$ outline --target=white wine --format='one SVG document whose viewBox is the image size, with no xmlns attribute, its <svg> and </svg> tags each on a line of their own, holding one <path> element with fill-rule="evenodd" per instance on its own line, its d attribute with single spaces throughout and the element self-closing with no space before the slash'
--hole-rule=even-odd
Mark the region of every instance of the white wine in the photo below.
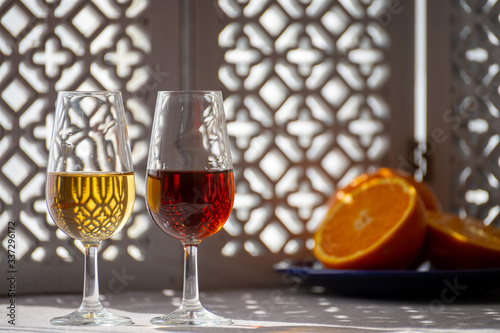
<svg viewBox="0 0 500 333">
<path fill-rule="evenodd" d="M 119 232 L 131 215 L 135 199 L 134 172 L 124 173 L 53 173 L 49 172 L 47 182 L 47 203 L 50 214 L 59 228 L 69 236 L 75 239 L 88 242 L 100 241 L 108 238 Z"/>
</svg>

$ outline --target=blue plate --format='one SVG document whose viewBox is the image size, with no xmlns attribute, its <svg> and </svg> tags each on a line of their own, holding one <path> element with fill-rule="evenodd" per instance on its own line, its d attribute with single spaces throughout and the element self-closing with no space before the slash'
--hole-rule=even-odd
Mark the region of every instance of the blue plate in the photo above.
<svg viewBox="0 0 500 333">
<path fill-rule="evenodd" d="M 445 298 L 476 295 L 485 292 L 500 289 L 500 269 L 474 270 L 430 270 L 426 271 L 404 270 L 341 270 L 325 269 L 317 262 L 310 260 L 301 262 L 286 260 L 275 265 L 273 269 L 284 276 L 284 281 L 290 281 L 303 282 L 309 285 L 325 287 L 327 290 L 343 294 L 356 296 L 385 297 L 430 297 Z"/>
</svg>

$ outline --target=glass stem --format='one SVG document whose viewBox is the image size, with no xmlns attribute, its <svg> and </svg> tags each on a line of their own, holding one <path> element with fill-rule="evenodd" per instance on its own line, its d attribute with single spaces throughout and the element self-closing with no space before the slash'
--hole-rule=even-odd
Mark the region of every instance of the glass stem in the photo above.
<svg viewBox="0 0 500 333">
<path fill-rule="evenodd" d="M 101 311 L 103 308 L 99 298 L 98 264 L 98 251 L 99 243 L 83 243 L 85 250 L 85 261 L 84 284 L 84 290 L 83 299 L 82 303 L 80 307 L 80 311 L 83 310 L 93 312 Z"/>
<path fill-rule="evenodd" d="M 181 304 L 180 308 L 188 311 L 192 311 L 202 309 L 201 303 L 199 299 L 198 274 L 197 259 L 197 251 L 199 243 L 183 243 L 184 250 L 185 254 L 184 271 L 183 294 L 182 304 Z"/>
</svg>

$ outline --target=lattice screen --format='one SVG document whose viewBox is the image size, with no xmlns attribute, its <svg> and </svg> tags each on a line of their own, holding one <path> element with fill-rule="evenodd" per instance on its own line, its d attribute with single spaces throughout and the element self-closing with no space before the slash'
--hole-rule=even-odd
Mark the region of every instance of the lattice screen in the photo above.
<svg viewBox="0 0 500 333">
<path fill-rule="evenodd" d="M 284 0 L 274 1 L 250 1 L 220 0 L 219 5 L 227 19 L 227 24 L 219 35 L 219 45 L 224 51 L 224 60 L 219 69 L 219 78 L 225 87 L 225 103 L 236 171 L 236 199 L 233 214 L 224 229 L 234 238 L 223 247 L 223 255 L 236 256 L 242 251 L 258 256 L 274 253 L 295 254 L 313 245 L 307 238 L 316 228 L 324 213 L 324 203 L 338 185 L 343 185 L 359 173 L 381 162 L 389 147 L 388 125 L 390 121 L 390 112 L 383 89 L 390 75 L 387 53 L 390 47 L 390 39 L 381 21 L 381 14 L 385 12 L 388 1 L 327 0 L 317 1 Z"/>
<path fill-rule="evenodd" d="M 456 190 L 452 199 L 452 208 L 463 216 L 474 216 L 482 218 L 487 224 L 491 223 L 500 224 L 500 196 L 499 192 L 500 178 L 499 166 L 500 162 L 500 100 L 499 96 L 500 70 L 499 56 L 500 32 L 498 28 L 500 23 L 500 1 L 452 1 L 453 6 L 452 19 L 453 42 L 452 46 L 453 72 L 453 106 L 452 113 L 448 114 L 446 121 L 450 127 L 453 135 L 454 176 L 453 185 Z"/>
<path fill-rule="evenodd" d="M 73 1 L 69 0 L 53 1 L 23 0 L 19 1 L 3 1 L 0 5 L 0 173 L 0 230 L 5 233 L 8 220 L 16 220 L 17 260 L 51 263 L 50 262 L 81 260 L 82 256 L 74 246 L 74 242 L 58 230 L 47 212 L 45 201 L 45 171 L 56 96 L 58 90 L 121 90 L 124 95 L 135 169 L 143 170 L 147 156 L 148 134 L 152 119 L 150 110 L 145 107 L 145 101 L 152 94 L 145 87 L 150 85 L 151 70 L 146 60 L 151 49 L 147 20 L 149 14 L 149 0 L 117 1 Z M 137 172 L 138 197 L 133 219 L 113 241 L 106 242 L 101 249 L 104 259 L 113 260 L 119 255 L 128 255 L 137 260 L 144 260 L 143 246 L 150 224 L 144 208 L 144 181 L 143 172 Z M 4 258 L 6 252 L 2 251 L 0 258 Z"/>
<path fill-rule="evenodd" d="M 365 170 L 381 164 L 390 147 L 389 124 L 391 120 L 387 84 L 391 77 L 389 59 L 391 41 L 383 17 L 390 0 L 245 0 L 215 0 L 213 16 L 219 14 L 224 25 L 221 31 L 214 31 L 223 54 L 218 71 L 218 81 L 222 84 L 236 176 L 236 199 L 233 213 L 223 232 L 224 244 L 216 247 L 229 262 L 240 256 L 265 256 L 274 262 L 276 258 L 302 254 L 312 246 L 310 236 L 324 215 L 324 204 L 334 190 Z M 156 230 L 145 211 L 144 200 L 144 174 L 153 110 L 147 107 L 156 97 L 157 68 L 148 61 L 155 47 L 151 43 L 151 19 L 164 17 L 152 14 L 152 2 L 161 0 L 57 0 L 0 1 L 0 231 L 4 245 L 7 221 L 15 219 L 21 222 L 17 229 L 18 259 L 43 264 L 59 264 L 63 261 L 78 261 L 82 258 L 73 241 L 57 230 L 46 210 L 44 190 L 48 140 L 53 120 L 54 104 L 57 90 L 122 90 L 126 104 L 133 159 L 136 168 L 137 194 L 134 216 L 123 231 L 101 248 L 102 257 L 110 262 L 125 257 L 148 265 L 148 254 Z M 5 252 L 0 252 L 0 260 L 4 260 Z M 273 263 L 266 261 L 266 270 Z"/>
</svg>

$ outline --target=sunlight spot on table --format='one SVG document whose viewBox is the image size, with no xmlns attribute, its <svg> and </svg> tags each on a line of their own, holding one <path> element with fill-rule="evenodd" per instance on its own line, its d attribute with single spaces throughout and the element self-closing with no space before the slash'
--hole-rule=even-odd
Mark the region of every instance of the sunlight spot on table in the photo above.
<svg viewBox="0 0 500 333">
<path fill-rule="evenodd" d="M 162 293 L 163 295 L 171 297 L 175 295 L 175 291 L 171 289 L 166 289 L 162 290 Z"/>
<path fill-rule="evenodd" d="M 339 311 L 338 307 L 332 307 L 325 309 L 325 312 L 337 312 Z"/>
<path fill-rule="evenodd" d="M 390 317 L 374 316 L 370 316 L 372 317 L 367 317 L 367 319 L 382 320 L 386 320 L 391 319 Z"/>
<path fill-rule="evenodd" d="M 297 310 L 295 311 L 285 311 L 284 314 L 295 314 L 308 313 L 308 311 L 302 310 Z"/>
</svg>

